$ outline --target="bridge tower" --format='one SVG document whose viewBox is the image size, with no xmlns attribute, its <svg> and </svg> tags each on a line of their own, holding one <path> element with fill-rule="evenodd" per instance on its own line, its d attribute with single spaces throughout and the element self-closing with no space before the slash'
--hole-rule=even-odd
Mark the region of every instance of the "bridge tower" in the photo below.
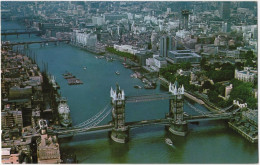
<svg viewBox="0 0 260 165">
<path fill-rule="evenodd" d="M 169 113 L 168 117 L 170 120 L 170 122 L 169 131 L 175 135 L 184 136 L 187 134 L 188 127 L 187 125 L 187 121 L 184 120 L 183 114 L 184 90 L 184 86 L 179 87 L 179 85 L 177 81 L 173 84 L 170 83 L 169 87 L 169 91 L 174 97 L 168 101 L 170 101 Z"/>
<path fill-rule="evenodd" d="M 110 136 L 113 141 L 120 143 L 126 143 L 129 139 L 129 127 L 127 126 L 125 126 L 125 97 L 124 90 L 121 90 L 119 86 L 117 85 L 116 89 L 114 91 L 111 86 L 111 89 L 110 94 L 111 100 L 112 106 L 113 104 L 112 117 L 112 122 L 114 125 L 114 127 L 110 133 Z"/>
</svg>

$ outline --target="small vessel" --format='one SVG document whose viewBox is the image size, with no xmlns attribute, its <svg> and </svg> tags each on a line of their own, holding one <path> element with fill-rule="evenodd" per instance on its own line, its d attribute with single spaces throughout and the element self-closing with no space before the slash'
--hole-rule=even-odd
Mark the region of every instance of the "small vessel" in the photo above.
<svg viewBox="0 0 260 165">
<path fill-rule="evenodd" d="M 135 85 L 134 88 L 141 89 L 142 87 L 138 85 Z"/>
<path fill-rule="evenodd" d="M 74 74 L 73 76 L 72 73 L 68 72 L 63 74 L 64 79 L 68 79 L 75 78 Z"/>
<path fill-rule="evenodd" d="M 143 87 L 146 89 L 155 89 L 156 87 L 156 86 L 148 84 L 147 84 Z"/>
<path fill-rule="evenodd" d="M 85 66 L 82 68 L 85 70 L 88 68 Z"/>
<path fill-rule="evenodd" d="M 50 82 L 55 90 L 59 89 L 60 88 L 56 81 L 55 82 L 55 77 L 52 75 L 49 82 Z"/>
<path fill-rule="evenodd" d="M 137 78 L 137 77 L 136 73 L 132 73 L 134 74 L 131 74 L 132 79 L 133 78 Z"/>
<path fill-rule="evenodd" d="M 70 110 L 68 105 L 67 102 L 66 98 L 60 98 L 59 101 L 58 109 L 59 117 L 60 124 L 65 127 L 67 127 L 71 125 L 72 123 L 70 116 Z"/>
<path fill-rule="evenodd" d="M 120 75 L 120 72 L 118 71 L 114 72 L 118 75 Z"/>
<path fill-rule="evenodd" d="M 167 138 L 165 140 L 166 144 L 170 145 L 171 147 L 173 145 L 173 141 L 172 143 L 171 139 Z"/>
</svg>

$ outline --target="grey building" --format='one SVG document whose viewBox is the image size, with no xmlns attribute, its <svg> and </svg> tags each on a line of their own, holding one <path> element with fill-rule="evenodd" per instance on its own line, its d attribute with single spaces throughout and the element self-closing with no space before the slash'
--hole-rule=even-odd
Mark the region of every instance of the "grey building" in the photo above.
<svg viewBox="0 0 260 165">
<path fill-rule="evenodd" d="M 166 57 L 167 61 L 168 61 L 172 63 L 179 63 L 186 62 L 195 63 L 199 63 L 201 59 L 201 56 L 195 53 L 190 51 L 191 50 L 176 50 L 174 51 L 169 51 L 169 54 L 167 59 Z"/>
<path fill-rule="evenodd" d="M 231 10 L 230 6 L 230 2 L 221 2 L 220 9 L 220 15 L 223 20 L 228 20 L 230 17 L 230 10 Z"/>
<path fill-rule="evenodd" d="M 166 36 L 162 36 L 160 39 L 160 56 L 163 57 L 168 57 L 168 52 L 172 50 L 172 37 Z"/>
<path fill-rule="evenodd" d="M 188 30 L 188 24 L 189 16 L 190 12 L 187 10 L 182 10 L 181 24 L 179 25 L 181 25 L 180 28 L 181 29 Z"/>
<path fill-rule="evenodd" d="M 146 64 L 146 59 L 150 58 L 151 57 L 153 56 L 148 52 L 144 51 L 140 51 L 139 53 L 136 53 L 136 56 L 138 60 L 138 64 L 142 66 L 145 66 Z"/>
</svg>

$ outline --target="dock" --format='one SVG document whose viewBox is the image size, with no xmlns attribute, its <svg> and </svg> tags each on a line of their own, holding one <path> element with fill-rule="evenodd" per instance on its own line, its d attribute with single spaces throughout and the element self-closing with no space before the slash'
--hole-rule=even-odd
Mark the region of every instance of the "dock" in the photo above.
<svg viewBox="0 0 260 165">
<path fill-rule="evenodd" d="M 69 78 L 71 79 L 67 79 L 69 85 L 76 85 L 83 84 L 83 83 L 80 79 L 74 78 Z"/>
<path fill-rule="evenodd" d="M 68 72 L 63 74 L 64 79 L 67 79 L 69 85 L 76 85 L 83 84 L 83 82 L 79 79 L 75 77 L 72 73 Z"/>
<path fill-rule="evenodd" d="M 257 143 L 258 141 L 258 136 L 257 135 L 253 137 L 254 136 L 247 133 L 238 126 L 237 127 L 234 123 L 228 122 L 229 127 L 231 128 L 240 134 L 245 138 L 252 143 Z"/>
</svg>

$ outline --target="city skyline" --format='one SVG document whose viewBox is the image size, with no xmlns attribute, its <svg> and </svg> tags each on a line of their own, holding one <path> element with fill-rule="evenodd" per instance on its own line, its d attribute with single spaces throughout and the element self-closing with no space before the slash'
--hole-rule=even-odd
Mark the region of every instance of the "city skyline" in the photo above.
<svg viewBox="0 0 260 165">
<path fill-rule="evenodd" d="M 91 1 L 45 1 L 18 2 L 4 1 L 1 5 L 1 92 L 2 163 L 80 163 L 84 164 L 93 163 L 171 163 L 258 163 L 258 157 L 258 46 L 258 32 L 257 1 L 246 2 L 238 1 L 184 1 L 172 2 L 140 1 L 136 2 L 126 1 Z"/>
</svg>

